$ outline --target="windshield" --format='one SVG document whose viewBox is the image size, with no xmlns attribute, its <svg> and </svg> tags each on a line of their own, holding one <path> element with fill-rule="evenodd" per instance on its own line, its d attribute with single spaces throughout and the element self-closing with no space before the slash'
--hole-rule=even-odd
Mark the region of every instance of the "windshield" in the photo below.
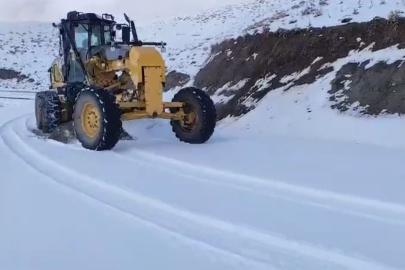
<svg viewBox="0 0 405 270">
<path fill-rule="evenodd" d="M 101 26 L 99 25 L 92 25 L 91 28 L 92 28 L 91 33 L 91 46 L 97 46 L 102 45 L 101 34 Z"/>
<path fill-rule="evenodd" d="M 98 46 L 107 44 L 111 44 L 112 40 L 112 36 L 111 31 L 113 31 L 112 26 L 95 24 L 90 26 L 86 24 L 79 24 L 75 29 L 75 37 L 76 47 L 79 49 L 88 49 L 88 30 L 91 30 L 90 41 L 90 46 Z M 102 39 L 104 34 L 104 40 Z"/>
<path fill-rule="evenodd" d="M 112 42 L 112 34 L 111 36 L 112 27 L 110 26 L 104 26 L 104 32 L 105 44 L 111 44 Z"/>
<path fill-rule="evenodd" d="M 83 25 L 79 24 L 76 28 L 75 26 L 75 39 L 76 47 L 79 49 L 88 49 L 88 32 Z"/>
<path fill-rule="evenodd" d="M 91 46 L 98 46 L 107 44 L 111 44 L 112 39 L 111 34 L 112 28 L 111 26 L 93 25 L 90 27 L 92 28 L 91 33 Z M 104 32 L 104 41 L 103 43 L 102 32 Z M 103 31 L 101 30 L 102 28 L 103 30 Z"/>
</svg>

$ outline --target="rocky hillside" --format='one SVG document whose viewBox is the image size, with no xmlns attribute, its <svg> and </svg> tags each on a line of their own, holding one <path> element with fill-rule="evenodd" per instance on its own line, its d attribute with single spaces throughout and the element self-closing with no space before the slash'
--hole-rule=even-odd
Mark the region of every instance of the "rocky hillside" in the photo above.
<svg viewBox="0 0 405 270">
<path fill-rule="evenodd" d="M 334 1 L 330 0 L 246 0 L 247 3 L 224 6 L 209 10 L 202 11 L 198 14 L 185 17 L 178 17 L 145 25 L 135 20 L 138 26 L 139 35 L 142 40 L 166 41 L 168 45 L 167 51 L 164 55 L 169 71 L 175 71 L 185 73 L 192 77 L 204 66 L 210 55 L 212 45 L 219 43 L 226 39 L 233 38 L 247 34 L 259 33 L 267 29 L 274 31 L 280 28 L 286 29 L 342 25 L 348 22 L 361 22 L 368 21 L 377 16 L 387 18 L 392 11 L 405 9 L 404 0 L 359 0 L 355 1 L 349 0 Z M 0 68 L 12 68 L 25 74 L 36 74 L 33 79 L 37 82 L 48 79 L 45 71 L 57 52 L 57 35 L 50 23 L 0 23 L 0 56 L 3 61 L 0 64 Z M 7 82 L 22 88 L 33 86 L 30 84 L 18 84 Z M 4 86 L 5 81 L 0 81 L 0 87 Z M 121 17 L 118 13 L 117 17 Z"/>
<path fill-rule="evenodd" d="M 239 116 L 255 108 L 256 104 L 270 91 L 278 89 L 285 91 L 292 91 L 299 86 L 309 86 L 318 80 L 330 80 L 329 89 L 323 89 L 330 93 L 331 106 L 345 112 L 353 105 L 358 104 L 357 109 L 364 113 L 378 114 L 383 111 L 391 113 L 401 113 L 405 111 L 405 104 L 402 97 L 405 93 L 405 85 L 402 78 L 403 74 L 402 60 L 405 54 L 401 49 L 405 48 L 405 19 L 393 15 L 390 19 L 376 18 L 369 22 L 355 23 L 330 27 L 284 30 L 245 35 L 234 39 L 227 40 L 212 47 L 213 56 L 207 64 L 195 77 L 195 84 L 206 90 L 215 97 L 218 104 L 220 119 L 229 116 Z M 376 59 L 377 53 L 390 47 L 390 53 L 385 55 L 380 59 Z M 387 63 L 388 60 L 395 63 Z"/>
<path fill-rule="evenodd" d="M 196 85 L 208 91 L 216 101 L 221 119 L 231 116 L 240 116 L 254 109 L 271 92 L 278 91 L 300 92 L 296 89 L 315 87 L 322 82 L 326 94 L 320 98 L 319 106 L 325 106 L 349 113 L 354 111 L 371 114 L 404 112 L 400 102 L 402 81 L 401 69 L 395 68 L 402 63 L 403 23 L 402 15 L 405 10 L 405 0 L 343 0 L 339 1 L 325 0 L 250 0 L 243 4 L 231 5 L 204 11 L 196 15 L 175 18 L 146 25 L 137 22 L 140 39 L 147 41 L 166 41 L 168 45 L 167 52 L 163 54 L 167 62 L 168 72 L 168 95 L 187 85 Z M 56 31 L 49 24 L 21 23 L 0 23 L 0 88 L 40 90 L 48 88 L 48 67 L 58 52 Z M 396 91 L 394 95 L 386 89 Z"/>
<path fill-rule="evenodd" d="M 41 90 L 48 87 L 48 75 L 47 71 L 54 57 L 56 57 L 58 52 L 57 45 L 58 44 L 57 33 L 50 24 L 32 23 L 0 23 L 0 88 L 5 89 L 18 89 Z"/>
</svg>

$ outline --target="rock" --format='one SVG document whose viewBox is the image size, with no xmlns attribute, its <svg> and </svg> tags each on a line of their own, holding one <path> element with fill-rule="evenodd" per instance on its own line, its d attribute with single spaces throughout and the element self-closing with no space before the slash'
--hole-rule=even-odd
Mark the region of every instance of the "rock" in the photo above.
<svg viewBox="0 0 405 270">
<path fill-rule="evenodd" d="M 345 18 L 340 21 L 343 23 L 347 23 L 352 21 L 352 18 Z"/>
<path fill-rule="evenodd" d="M 190 76 L 186 74 L 180 72 L 174 71 L 170 71 L 166 76 L 166 85 L 165 90 L 167 91 L 175 87 L 183 86 L 189 82 L 190 80 Z"/>
</svg>

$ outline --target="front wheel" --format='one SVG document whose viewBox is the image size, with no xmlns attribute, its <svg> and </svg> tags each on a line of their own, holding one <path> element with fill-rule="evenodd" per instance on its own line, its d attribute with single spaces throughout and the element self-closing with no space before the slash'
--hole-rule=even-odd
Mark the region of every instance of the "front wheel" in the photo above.
<svg viewBox="0 0 405 270">
<path fill-rule="evenodd" d="M 181 141 L 192 144 L 202 144 L 209 140 L 215 130 L 217 117 L 215 105 L 212 100 L 203 90 L 192 87 L 188 87 L 183 89 L 176 93 L 172 101 L 175 102 L 181 102 L 185 104 L 183 108 L 186 117 L 182 120 L 171 120 L 171 124 L 173 131 L 178 139 Z M 171 113 L 175 113 L 178 109 L 171 109 Z"/>
<path fill-rule="evenodd" d="M 85 149 L 100 151 L 112 149 L 118 142 L 122 129 L 121 112 L 119 108 L 114 95 L 107 90 L 95 87 L 85 87 L 77 96 L 73 111 L 73 121 L 77 138 Z"/>
</svg>

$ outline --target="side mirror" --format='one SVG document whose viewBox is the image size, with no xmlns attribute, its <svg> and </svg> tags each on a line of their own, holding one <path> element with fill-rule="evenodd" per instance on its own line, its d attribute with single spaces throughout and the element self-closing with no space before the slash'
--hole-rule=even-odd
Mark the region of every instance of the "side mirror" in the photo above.
<svg viewBox="0 0 405 270">
<path fill-rule="evenodd" d="M 125 43 L 130 43 L 130 28 L 128 27 L 122 27 L 122 41 Z"/>
<path fill-rule="evenodd" d="M 125 19 L 128 23 L 129 25 L 131 22 L 131 21 L 129 17 L 124 13 L 124 17 Z"/>
</svg>

